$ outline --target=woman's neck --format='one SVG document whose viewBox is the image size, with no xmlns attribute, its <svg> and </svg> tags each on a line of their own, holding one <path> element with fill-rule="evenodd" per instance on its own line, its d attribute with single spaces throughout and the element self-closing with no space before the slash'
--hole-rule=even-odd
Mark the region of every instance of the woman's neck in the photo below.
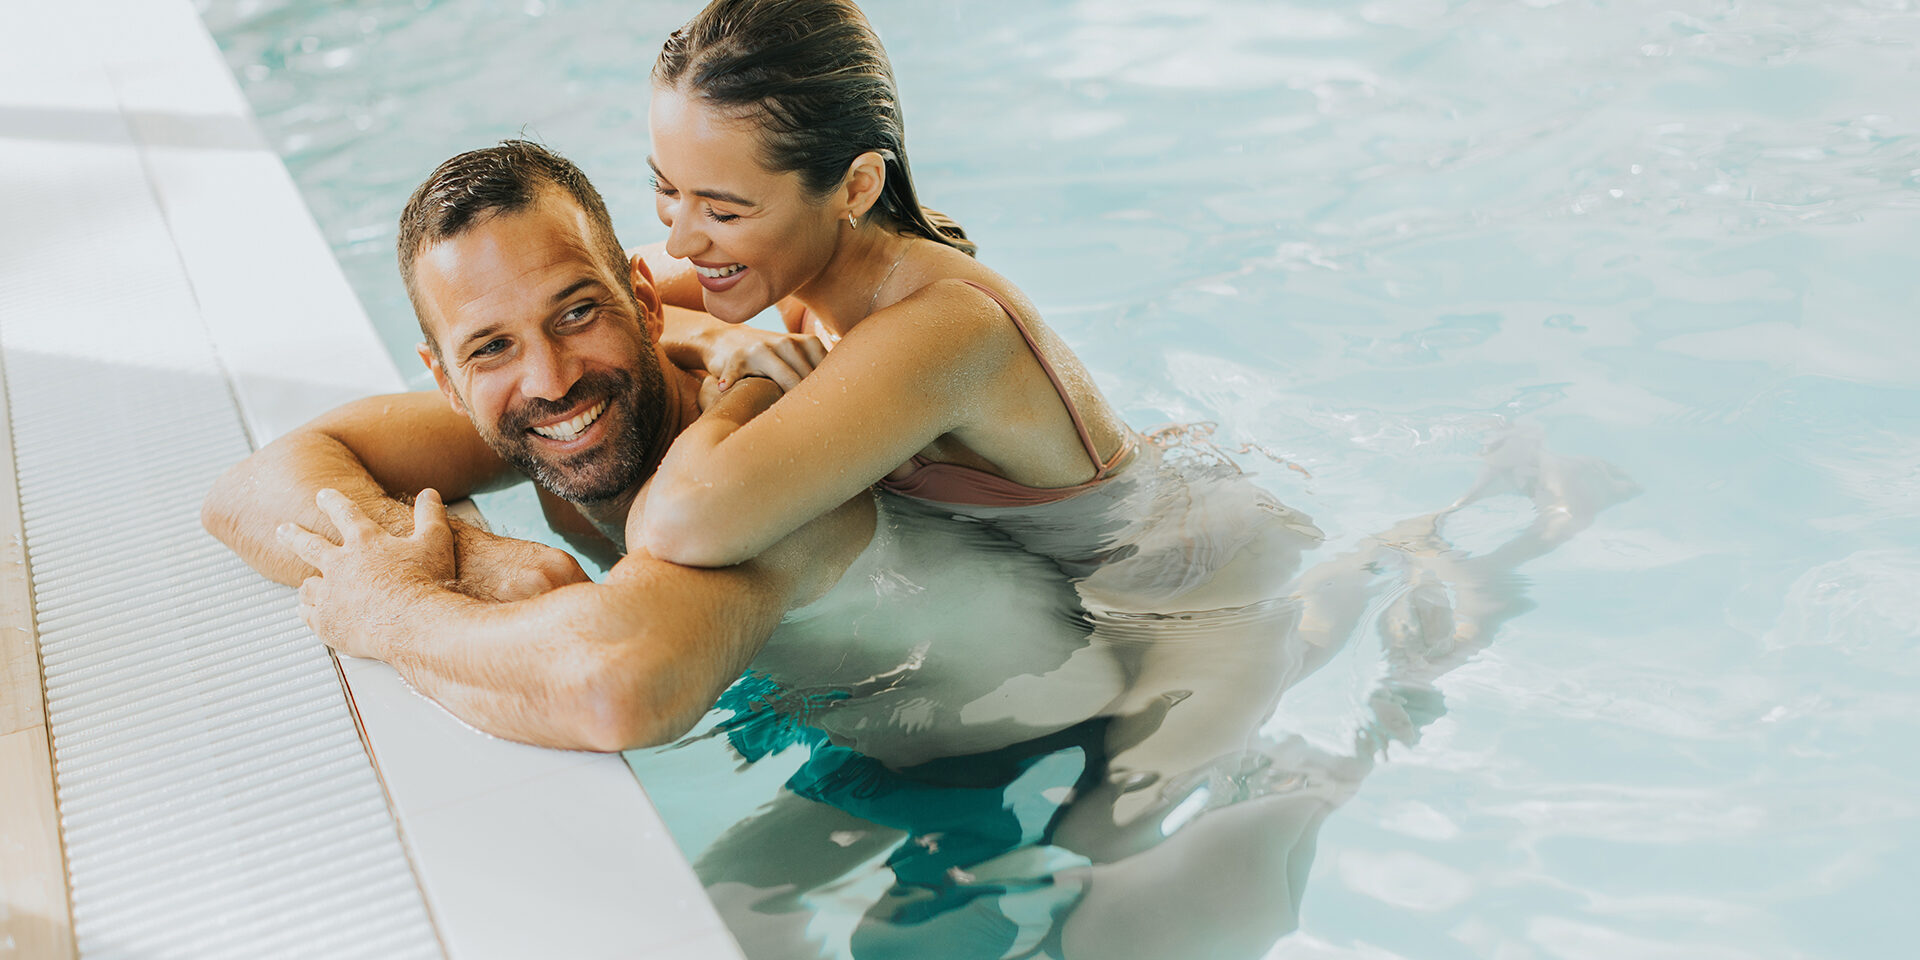
<svg viewBox="0 0 1920 960">
<path fill-rule="evenodd" d="M 876 225 L 853 230 L 814 280 L 795 292 L 794 296 L 822 328 L 837 338 L 844 335 L 873 312 L 897 300 L 897 295 L 889 296 L 889 291 L 899 291 L 902 267 L 917 239 Z"/>
</svg>

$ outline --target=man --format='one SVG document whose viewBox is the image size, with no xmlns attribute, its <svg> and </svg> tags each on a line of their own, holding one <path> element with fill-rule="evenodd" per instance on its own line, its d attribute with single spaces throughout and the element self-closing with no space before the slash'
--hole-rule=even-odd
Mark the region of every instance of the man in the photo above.
<svg viewBox="0 0 1920 960">
<path fill-rule="evenodd" d="M 572 164 L 532 143 L 509 142 L 448 160 L 416 191 L 401 218 L 400 265 L 426 340 L 419 349 L 440 391 L 370 398 L 333 411 L 260 450 L 218 480 L 203 509 L 205 527 L 270 579 L 301 586 L 301 612 L 320 637 L 341 652 L 388 661 L 419 690 L 483 731 L 541 745 L 609 751 L 669 741 L 692 726 L 762 645 L 784 612 L 823 595 L 865 546 L 873 532 L 874 506 L 865 494 L 810 523 L 750 562 L 726 569 L 689 569 L 628 552 L 597 585 L 564 553 L 447 522 L 441 496 L 461 497 L 532 476 L 557 524 L 569 534 L 621 543 L 652 472 L 674 437 L 698 418 L 701 377 L 674 365 L 657 342 L 665 314 L 645 267 L 622 254 L 600 196 Z M 780 394 L 770 381 L 750 376 L 713 401 L 706 415 L 744 422 Z M 396 498 L 420 492 L 411 511 Z M 340 546 L 313 532 L 336 530 Z"/>
</svg>

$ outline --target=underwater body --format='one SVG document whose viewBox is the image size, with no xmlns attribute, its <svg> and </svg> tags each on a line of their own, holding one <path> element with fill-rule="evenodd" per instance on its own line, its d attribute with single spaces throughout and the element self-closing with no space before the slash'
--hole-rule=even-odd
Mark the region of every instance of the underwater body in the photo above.
<svg viewBox="0 0 1920 960">
<path fill-rule="evenodd" d="M 721 832 L 675 832 L 749 957 L 1083 957 L 1258 956 L 1295 927 L 1320 824 L 1359 787 L 1389 743 L 1417 744 L 1421 730 L 1446 712 L 1437 680 L 1484 648 L 1527 603 L 1516 567 L 1556 549 L 1636 488 L 1601 462 L 1556 457 L 1519 434 L 1487 451 L 1488 471 L 1452 505 L 1381 530 L 1355 549 L 1301 569 L 1323 532 L 1240 476 L 1231 463 L 1178 446 L 1148 446 L 1113 482 L 1065 503 L 1033 508 L 951 508 L 884 495 L 875 541 L 831 593 L 790 616 L 697 732 L 671 747 L 629 754 L 643 782 L 702 797 L 704 822 L 738 820 Z M 1330 751 L 1271 723 L 1288 689 L 1342 652 L 1364 620 L 1376 630 L 1384 659 L 1349 745 Z M 1445 540 L 1448 517 L 1487 496 L 1526 495 L 1537 518 L 1496 547 L 1470 555 Z M 858 913 L 851 930 L 828 932 L 820 919 Z M 787 777 L 770 784 L 761 764 Z"/>
</svg>

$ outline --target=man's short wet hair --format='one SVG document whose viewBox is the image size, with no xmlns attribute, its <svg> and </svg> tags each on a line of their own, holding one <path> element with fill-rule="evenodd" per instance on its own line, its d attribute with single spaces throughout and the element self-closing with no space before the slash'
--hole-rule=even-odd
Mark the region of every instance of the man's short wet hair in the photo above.
<svg viewBox="0 0 1920 960">
<path fill-rule="evenodd" d="M 440 349 L 427 324 L 415 286 L 415 259 L 424 247 L 456 236 L 496 215 L 517 213 L 532 207 L 546 188 L 559 188 L 572 197 L 587 214 L 595 241 L 627 294 L 633 294 L 626 256 L 620 245 L 602 197 L 580 169 L 570 161 L 539 144 L 510 138 L 495 146 L 465 152 L 442 163 L 413 193 L 400 216 L 397 244 L 400 271 L 423 334 L 437 357 Z"/>
</svg>

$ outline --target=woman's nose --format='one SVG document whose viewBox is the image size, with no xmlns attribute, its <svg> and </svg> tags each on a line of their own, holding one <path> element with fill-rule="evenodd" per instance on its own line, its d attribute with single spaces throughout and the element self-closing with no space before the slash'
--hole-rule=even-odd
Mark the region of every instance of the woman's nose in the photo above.
<svg viewBox="0 0 1920 960">
<path fill-rule="evenodd" d="M 684 211 L 672 210 L 665 215 L 669 232 L 664 249 L 668 255 L 677 259 L 689 259 L 703 251 L 706 245 L 706 239 L 695 227 L 696 217 L 686 215 Z"/>
</svg>

